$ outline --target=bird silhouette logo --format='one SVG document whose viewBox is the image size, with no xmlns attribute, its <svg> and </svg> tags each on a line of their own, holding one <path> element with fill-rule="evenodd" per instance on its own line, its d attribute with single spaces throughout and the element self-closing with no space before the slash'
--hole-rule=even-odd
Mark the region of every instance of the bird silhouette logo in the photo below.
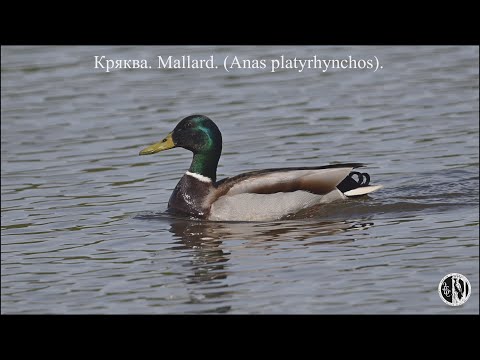
<svg viewBox="0 0 480 360">
<path fill-rule="evenodd" d="M 445 276 L 440 282 L 438 288 L 438 292 L 440 297 L 447 305 L 454 306 L 459 306 L 464 304 L 468 299 L 470 295 L 471 291 L 471 286 L 469 281 L 464 275 L 457 273 L 452 273 Z"/>
</svg>

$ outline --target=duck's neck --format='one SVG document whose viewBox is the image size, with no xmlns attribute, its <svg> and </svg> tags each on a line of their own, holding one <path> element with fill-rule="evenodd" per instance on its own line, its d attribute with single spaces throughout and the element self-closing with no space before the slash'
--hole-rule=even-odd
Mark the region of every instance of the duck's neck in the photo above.
<svg viewBox="0 0 480 360">
<path fill-rule="evenodd" d="M 189 172 L 199 174 L 206 177 L 211 178 L 212 182 L 216 182 L 216 172 L 218 163 L 221 153 L 220 151 L 210 151 L 203 153 L 195 153 L 190 167 Z"/>
</svg>

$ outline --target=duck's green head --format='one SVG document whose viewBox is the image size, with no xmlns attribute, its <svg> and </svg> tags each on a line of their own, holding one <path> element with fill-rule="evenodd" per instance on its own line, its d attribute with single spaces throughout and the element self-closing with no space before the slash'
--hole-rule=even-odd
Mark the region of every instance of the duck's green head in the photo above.
<svg viewBox="0 0 480 360">
<path fill-rule="evenodd" d="M 140 151 L 140 155 L 149 155 L 176 147 L 181 147 L 194 152 L 194 157 L 189 171 L 195 172 L 208 177 L 215 181 L 216 170 L 222 149 L 222 136 L 216 124 L 210 119 L 203 115 L 191 115 L 180 121 L 172 132 L 167 135 L 163 140 L 148 147 Z"/>
<path fill-rule="evenodd" d="M 203 115 L 191 115 L 180 121 L 172 132 L 167 135 L 163 140 L 144 149 L 140 153 L 140 155 L 149 155 L 176 147 L 181 147 L 191 151 L 196 154 L 215 152 L 221 152 L 222 146 L 222 136 L 216 124 L 210 119 Z"/>
</svg>

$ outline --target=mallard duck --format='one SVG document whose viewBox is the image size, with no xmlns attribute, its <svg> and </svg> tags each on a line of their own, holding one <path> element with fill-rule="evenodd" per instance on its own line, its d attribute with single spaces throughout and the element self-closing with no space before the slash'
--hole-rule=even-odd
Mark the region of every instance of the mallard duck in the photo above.
<svg viewBox="0 0 480 360">
<path fill-rule="evenodd" d="M 248 172 L 218 181 L 216 179 L 216 172 L 222 149 L 222 135 L 216 124 L 205 115 L 191 115 L 180 121 L 175 128 L 163 140 L 140 151 L 140 155 L 149 155 L 176 147 L 181 147 L 193 152 L 193 159 L 189 169 L 177 184 L 168 202 L 168 211 L 184 214 L 198 218 L 219 221 L 262 221 L 275 220 L 318 204 L 339 200 L 344 200 L 349 197 L 365 195 L 381 188 L 381 185 L 369 185 L 370 175 L 352 170 L 365 165 L 361 163 L 347 163 L 313 167 L 299 167 L 267 169 Z"/>
</svg>

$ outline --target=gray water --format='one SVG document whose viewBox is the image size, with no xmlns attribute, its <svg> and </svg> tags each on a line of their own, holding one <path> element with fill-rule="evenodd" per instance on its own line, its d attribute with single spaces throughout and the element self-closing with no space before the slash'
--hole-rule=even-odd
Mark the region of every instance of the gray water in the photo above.
<svg viewBox="0 0 480 360">
<path fill-rule="evenodd" d="M 425 313 L 448 314 L 479 313 L 479 54 L 478 47 L 226 47 L 1 47 L 1 313 L 147 313 L 245 313 L 249 314 L 286 313 L 326 314 Z M 315 166 L 338 162 L 364 162 L 374 184 L 383 184 L 385 188 L 366 197 L 326 205 L 283 220 L 256 223 L 210 222 L 172 217 L 164 213 L 171 191 L 190 164 L 191 154 L 183 148 L 139 158 L 138 151 L 163 137 L 185 116 L 195 113 L 207 115 L 217 123 L 223 134 L 223 151 L 218 170 L 218 179 L 251 170 L 287 166 Z M 376 55 L 383 69 L 359 69 L 284 69 L 272 73 L 269 69 L 224 69 L 222 62 L 227 55 L 245 59 L 311 58 L 336 59 L 370 59 Z M 440 280 L 451 271 L 466 275 L 472 286 L 471 298 L 462 306 L 450 307 L 442 302 L 437 291 Z M 155 69 L 158 54 L 206 59 L 212 54 L 219 69 Z M 148 59 L 153 69 L 95 69 L 94 55 L 115 59 Z"/>
</svg>

